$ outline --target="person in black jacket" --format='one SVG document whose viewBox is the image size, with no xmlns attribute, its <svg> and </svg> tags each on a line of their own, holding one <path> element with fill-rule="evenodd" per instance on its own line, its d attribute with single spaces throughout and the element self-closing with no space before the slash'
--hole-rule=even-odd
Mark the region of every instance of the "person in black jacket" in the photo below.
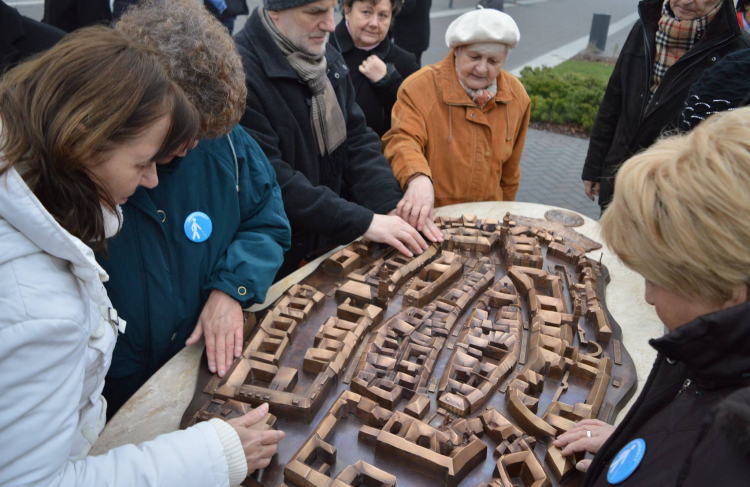
<svg viewBox="0 0 750 487">
<path fill-rule="evenodd" d="M 44 0 L 44 13 L 42 22 L 58 28 L 66 32 L 71 32 L 77 29 L 84 27 L 101 24 L 110 24 L 112 21 L 112 14 L 109 0 Z"/>
<path fill-rule="evenodd" d="M 21 15 L 17 10 L 7 5 L 4 1 L 0 0 L 0 76 L 18 63 L 30 56 L 44 51 L 52 47 L 65 35 L 63 31 Z"/>
<path fill-rule="evenodd" d="M 662 140 L 624 164 L 617 177 L 612 205 L 602 216 L 602 234 L 607 244 L 625 264 L 646 279 L 646 301 L 651 304 L 670 333 L 649 343 L 659 352 L 639 398 L 617 428 L 597 420 L 584 420 L 558 437 L 554 444 L 566 455 L 587 451 L 596 454 L 593 460 L 580 460 L 576 467 L 587 472 L 581 487 L 602 487 L 614 484 L 624 487 L 691 487 L 747 485 L 750 474 L 750 305 L 750 253 L 747 248 L 750 233 L 746 212 L 736 210 L 750 207 L 750 107 L 712 116 L 689 133 Z"/>
<path fill-rule="evenodd" d="M 750 46 L 750 39 L 744 34 L 738 25 L 732 0 L 645 0 L 638 4 L 640 18 L 631 31 L 619 57 L 598 112 L 591 135 L 589 148 L 582 174 L 586 194 L 592 201 L 597 194 L 602 211 L 606 209 L 612 197 L 615 176 L 620 165 L 632 155 L 651 145 L 663 132 L 676 129 L 690 86 L 698 80 L 702 73 L 730 53 Z"/>
<path fill-rule="evenodd" d="M 393 39 L 394 43 L 415 55 L 417 63 L 421 66 L 421 57 L 424 51 L 428 50 L 430 39 L 430 11 L 433 0 L 404 0 L 404 4 L 400 12 L 396 18 L 392 30 Z"/>
<path fill-rule="evenodd" d="M 392 43 L 387 36 L 393 17 L 397 15 L 404 0 L 344 0 L 344 17 L 328 41 L 341 52 L 348 67 L 356 94 L 356 102 L 364 113 L 368 125 L 381 137 L 390 129 L 392 108 L 396 101 L 398 90 L 403 80 L 419 69 L 414 55 Z"/>
<path fill-rule="evenodd" d="M 684 131 L 690 131 L 709 116 L 716 113 L 741 107 L 750 104 L 750 48 L 730 54 L 712 68 L 706 71 L 703 75 L 691 88 L 682 113 L 680 129 Z"/>
<path fill-rule="evenodd" d="M 428 245 L 415 229 L 394 213 L 403 195 L 388 163 L 382 154 L 380 138 L 366 126 L 364 115 L 357 105 L 347 65 L 338 51 L 326 48 L 328 36 L 335 28 L 333 13 L 336 0 L 264 0 L 265 8 L 256 8 L 235 39 L 245 69 L 248 92 L 247 108 L 240 122 L 261 146 L 276 171 L 285 207 L 292 229 L 292 245 L 277 276 L 282 277 L 297 269 L 302 261 L 333 247 L 350 242 L 363 235 L 370 240 L 390 244 L 407 256 L 422 252 Z M 441 241 L 443 236 L 431 220 L 420 229 L 431 241 Z"/>
</svg>

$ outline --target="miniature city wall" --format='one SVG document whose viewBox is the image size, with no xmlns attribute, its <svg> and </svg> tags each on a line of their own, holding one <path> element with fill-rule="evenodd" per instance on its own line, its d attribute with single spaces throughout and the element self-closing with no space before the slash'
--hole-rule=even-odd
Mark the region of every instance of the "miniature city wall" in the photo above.
<svg viewBox="0 0 750 487">
<path fill-rule="evenodd" d="M 410 259 L 390 247 L 360 240 L 337 252 L 261 314 L 247 317 L 253 327 L 241 353 L 223 379 L 209 373 L 202 363 L 196 394 L 183 419 L 183 427 L 215 417 L 229 419 L 267 401 L 272 415 L 260 428 L 276 427 L 287 434 L 270 466 L 245 480 L 245 485 L 304 487 L 390 486 L 458 486 L 525 487 L 578 486 L 582 476 L 574 469 L 575 459 L 565 459 L 549 440 L 570 429 L 579 419 L 596 418 L 610 422 L 636 388 L 635 366 L 621 342 L 621 329 L 605 308 L 604 289 L 609 277 L 606 267 L 584 255 L 598 244 L 567 228 L 532 219 L 507 215 L 502 220 L 440 217 L 437 222 L 446 236 L 445 241 Z"/>
</svg>

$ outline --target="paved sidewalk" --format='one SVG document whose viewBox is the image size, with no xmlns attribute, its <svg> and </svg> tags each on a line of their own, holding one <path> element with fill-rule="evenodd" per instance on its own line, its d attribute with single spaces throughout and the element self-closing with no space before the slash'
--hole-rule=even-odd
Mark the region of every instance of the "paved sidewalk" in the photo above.
<svg viewBox="0 0 750 487">
<path fill-rule="evenodd" d="M 584 194 L 581 174 L 589 143 L 588 140 L 533 129 L 529 129 L 521 162 L 521 180 L 516 201 L 538 203 L 555 206 L 575 211 L 598 221 L 600 211 L 598 204 L 589 200 Z"/>
</svg>

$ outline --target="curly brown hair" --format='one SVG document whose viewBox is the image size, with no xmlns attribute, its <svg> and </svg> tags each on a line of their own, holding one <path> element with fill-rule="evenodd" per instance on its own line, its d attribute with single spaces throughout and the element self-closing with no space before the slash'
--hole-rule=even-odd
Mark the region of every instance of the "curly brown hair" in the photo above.
<svg viewBox="0 0 750 487">
<path fill-rule="evenodd" d="M 163 55 L 166 70 L 172 78 L 186 93 L 192 102 L 201 113 L 201 138 L 214 138 L 228 133 L 239 121 L 245 109 L 247 91 L 242 63 L 233 41 L 226 28 L 203 7 L 193 0 L 143 0 L 127 10 L 114 28 L 130 38 L 147 45 Z"/>
</svg>

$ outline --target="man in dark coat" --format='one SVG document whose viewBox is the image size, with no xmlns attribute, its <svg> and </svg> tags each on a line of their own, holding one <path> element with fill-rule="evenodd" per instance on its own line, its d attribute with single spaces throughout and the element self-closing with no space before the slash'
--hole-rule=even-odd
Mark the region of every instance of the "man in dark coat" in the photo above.
<svg viewBox="0 0 750 487">
<path fill-rule="evenodd" d="M 323 250 L 347 243 L 363 235 L 368 239 L 392 245 L 408 256 L 426 249 L 428 245 L 415 229 L 395 215 L 385 215 L 395 210 L 403 195 L 388 163 L 382 154 L 380 139 L 366 124 L 362 111 L 355 103 L 355 95 L 348 69 L 340 53 L 333 49 L 326 49 L 328 34 L 334 30 L 333 11 L 336 0 L 264 0 L 265 8 L 257 8 L 235 40 L 245 68 L 248 93 L 247 107 L 241 123 L 261 146 L 275 170 L 292 230 L 292 246 L 277 277 L 282 277 L 298 268 L 302 261 Z M 425 225 L 425 235 L 437 241 L 439 230 L 433 235 Z"/>
<path fill-rule="evenodd" d="M 36 21 L 21 15 L 17 10 L 7 5 L 4 1 L 0 0 L 0 76 L 15 65 L 30 56 L 46 50 L 55 45 L 66 33 L 56 28 Z"/>
<path fill-rule="evenodd" d="M 45 0 L 44 5 L 44 14 L 42 22 L 58 28 L 66 32 L 71 32 L 77 29 L 84 27 L 101 24 L 108 24 L 112 22 L 112 14 L 109 0 Z"/>
<path fill-rule="evenodd" d="M 329 41 L 343 56 L 350 74 L 356 95 L 356 103 L 362 110 L 366 118 L 367 125 L 375 131 L 381 138 L 391 128 L 391 113 L 397 98 L 398 89 L 406 78 L 420 68 L 413 54 L 394 44 L 385 36 L 379 44 L 373 48 L 368 50 L 357 48 L 346 23 L 346 19 L 341 19 Z M 385 75 L 375 83 L 358 69 L 371 56 L 377 56 L 386 66 Z M 349 0 L 344 5 L 345 10 L 348 3 L 355 3 Z"/>
<path fill-rule="evenodd" d="M 664 8 L 664 0 L 646 0 L 639 3 L 640 19 L 632 29 L 619 57 L 596 118 L 582 175 L 588 196 L 592 199 L 598 194 L 599 204 L 604 211 L 613 197 L 615 175 L 620 165 L 634 154 L 649 146 L 666 130 L 675 130 L 679 125 L 680 117 L 689 89 L 705 71 L 731 52 L 750 47 L 750 39 L 742 31 L 738 25 L 732 0 L 721 0 L 720 8 L 693 46 L 664 73 L 654 93 L 651 89 L 654 75 L 655 39 Z M 667 0 L 672 3 L 680 0 Z"/>
<path fill-rule="evenodd" d="M 393 41 L 399 46 L 415 55 L 418 64 L 421 65 L 421 57 L 424 51 L 428 50 L 430 39 L 430 11 L 433 0 L 405 0 L 402 9 L 396 18 L 392 29 L 393 33 Z"/>
</svg>

